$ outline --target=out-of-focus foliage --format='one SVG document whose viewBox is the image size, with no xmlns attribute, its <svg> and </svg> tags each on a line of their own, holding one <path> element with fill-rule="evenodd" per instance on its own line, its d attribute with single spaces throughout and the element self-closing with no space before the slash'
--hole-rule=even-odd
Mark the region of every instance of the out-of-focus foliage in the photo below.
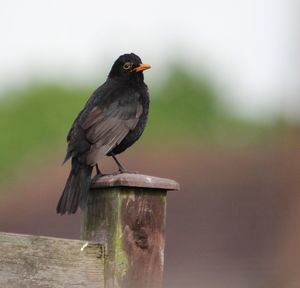
<svg viewBox="0 0 300 288">
<path fill-rule="evenodd" d="M 214 142 L 223 143 L 233 141 L 232 137 L 249 141 L 256 141 L 272 131 L 271 127 L 250 123 L 236 119 L 224 110 L 212 86 L 207 79 L 192 76 L 183 70 L 176 68 L 167 80 L 159 87 L 150 87 L 151 97 L 151 106 L 149 124 L 141 141 L 146 142 L 156 142 L 156 144 L 181 143 L 181 144 Z M 28 157 L 34 156 L 41 149 L 51 150 L 56 145 L 65 145 L 65 137 L 74 119 L 91 93 L 93 89 L 81 87 L 39 84 L 8 92 L 0 99 L 0 128 L 1 132 L 0 145 L 0 182 L 5 172 L 9 171 L 15 165 Z"/>
<path fill-rule="evenodd" d="M 180 137 L 185 136 L 208 136 L 216 126 L 219 120 L 225 117 L 224 112 L 219 102 L 211 84 L 206 79 L 200 78 L 196 78 L 190 75 L 185 71 L 180 70 L 179 67 L 174 67 L 173 72 L 164 84 L 154 91 L 154 96 L 152 102 L 150 122 L 154 129 L 153 130 L 154 133 L 160 133 L 162 136 L 175 135 Z"/>
<path fill-rule="evenodd" d="M 206 76 L 198 77 L 183 70 L 179 67 L 174 67 L 170 76 L 161 86 L 154 89 L 153 93 L 149 124 L 146 134 L 150 136 L 157 135 L 163 140 L 170 139 L 183 144 L 193 141 L 198 145 L 217 142 L 226 145 L 245 143 L 256 143 L 268 138 L 274 132 L 276 124 L 271 126 L 256 122 L 252 122 L 237 118 L 232 112 L 225 108 L 216 91 L 213 85 Z"/>
<path fill-rule="evenodd" d="M 67 88 L 50 85 L 37 85 L 18 90 L 11 91 L 1 99 L 0 114 L 0 128 L 1 132 L 0 145 L 0 182 L 4 172 L 11 169 L 13 166 L 23 162 L 25 158 L 34 156 L 41 149 L 48 145 L 50 151 L 55 143 L 61 139 L 67 131 L 76 113 L 84 103 L 84 97 L 89 91 L 82 88 Z"/>
</svg>

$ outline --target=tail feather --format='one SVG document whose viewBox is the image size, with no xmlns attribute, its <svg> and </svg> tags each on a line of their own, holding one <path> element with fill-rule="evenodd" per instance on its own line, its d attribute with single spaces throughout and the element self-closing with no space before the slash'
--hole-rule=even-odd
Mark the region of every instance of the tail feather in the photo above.
<svg viewBox="0 0 300 288">
<path fill-rule="evenodd" d="M 71 214 L 75 214 L 79 206 L 83 209 L 86 203 L 89 189 L 90 187 L 91 179 L 92 167 L 88 165 L 80 163 L 76 158 L 72 158 L 72 168 L 64 189 L 56 208 L 57 213 L 61 214 L 61 215 L 66 213 Z"/>
</svg>

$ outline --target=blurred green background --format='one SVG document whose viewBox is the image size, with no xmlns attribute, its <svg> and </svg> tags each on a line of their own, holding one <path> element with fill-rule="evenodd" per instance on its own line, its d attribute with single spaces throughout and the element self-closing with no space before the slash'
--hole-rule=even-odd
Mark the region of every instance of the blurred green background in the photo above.
<svg viewBox="0 0 300 288">
<path fill-rule="evenodd" d="M 287 141 L 287 136 L 292 138 L 292 125 L 283 120 L 283 115 L 273 116 L 273 121 L 251 120 L 237 116 L 224 105 L 218 92 L 208 77 L 190 73 L 187 68 L 183 66 L 172 67 L 168 76 L 161 84 L 150 86 L 151 100 L 151 109 L 147 128 L 141 140 L 144 146 L 148 144 L 172 148 L 187 146 L 202 147 L 212 145 L 230 149 L 245 145 L 260 145 L 264 143 L 279 141 L 283 134 Z M 8 179 L 18 171 L 18 166 L 26 165 L 26 160 L 31 159 L 31 161 L 45 151 L 50 155 L 53 148 L 56 153 L 57 149 L 67 145 L 63 142 L 73 121 L 85 103 L 95 87 L 57 84 L 56 83 L 29 83 L 26 86 L 8 90 L 3 92 L 0 98 L 0 127 L 2 134 L 0 145 L 0 183 Z"/>
</svg>

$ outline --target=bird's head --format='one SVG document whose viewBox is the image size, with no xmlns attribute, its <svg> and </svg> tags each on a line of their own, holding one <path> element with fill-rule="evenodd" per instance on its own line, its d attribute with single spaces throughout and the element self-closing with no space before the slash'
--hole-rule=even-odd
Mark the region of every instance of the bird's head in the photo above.
<svg viewBox="0 0 300 288">
<path fill-rule="evenodd" d="M 147 64 L 143 64 L 140 58 L 140 57 L 133 53 L 129 53 L 131 54 L 125 54 L 120 56 L 114 63 L 108 76 L 110 78 L 121 78 L 125 80 L 137 79 L 138 80 L 143 80 L 143 71 L 151 68 L 151 66 Z"/>
</svg>

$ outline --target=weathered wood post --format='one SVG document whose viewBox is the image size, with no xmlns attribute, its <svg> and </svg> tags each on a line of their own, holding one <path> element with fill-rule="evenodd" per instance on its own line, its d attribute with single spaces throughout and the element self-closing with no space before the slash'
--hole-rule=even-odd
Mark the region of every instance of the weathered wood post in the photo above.
<svg viewBox="0 0 300 288">
<path fill-rule="evenodd" d="M 104 253 L 105 261 L 105 288 L 160 288 L 162 285 L 164 256 L 165 234 L 166 210 L 166 195 L 168 190 L 179 190 L 179 185 L 175 181 L 161 178 L 143 175 L 127 174 L 110 175 L 99 178 L 92 186 L 90 191 L 86 209 L 82 212 L 81 235 L 82 240 L 99 242 L 104 245 L 105 249 Z"/>
</svg>

